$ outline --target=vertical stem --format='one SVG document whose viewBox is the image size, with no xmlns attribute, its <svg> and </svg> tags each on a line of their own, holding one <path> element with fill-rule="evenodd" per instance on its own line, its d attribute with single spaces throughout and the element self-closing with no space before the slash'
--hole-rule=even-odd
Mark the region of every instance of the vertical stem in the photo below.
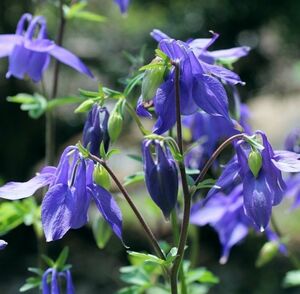
<svg viewBox="0 0 300 294">
<path fill-rule="evenodd" d="M 46 113 L 46 120 L 45 137 L 45 141 L 46 165 L 53 165 L 55 157 L 55 116 L 53 111 L 49 110 Z M 57 37 L 57 42 L 56 40 L 57 45 L 61 46 L 63 41 L 63 37 L 65 28 L 65 20 L 63 10 L 63 0 L 60 0 L 59 5 L 59 10 L 60 20 Z M 56 60 L 55 64 L 53 76 L 53 84 L 51 94 L 47 101 L 49 101 L 55 98 L 57 94 L 59 75 L 59 62 Z"/>
<path fill-rule="evenodd" d="M 185 168 L 184 164 L 183 159 L 178 163 L 181 176 L 182 185 L 184 200 L 184 207 L 183 218 L 178 246 L 177 257 L 174 262 L 171 272 L 171 288 L 172 294 L 177 294 L 178 292 L 177 286 L 178 276 L 179 269 L 183 258 L 184 252 L 185 247 L 187 239 L 189 222 L 190 215 L 191 201 L 191 196 L 189 190 Z M 181 120 L 180 97 L 180 69 L 178 63 L 174 63 L 175 69 L 175 88 L 176 110 L 177 142 L 179 149 L 180 153 L 183 158 L 183 150 L 182 129 Z"/>
</svg>

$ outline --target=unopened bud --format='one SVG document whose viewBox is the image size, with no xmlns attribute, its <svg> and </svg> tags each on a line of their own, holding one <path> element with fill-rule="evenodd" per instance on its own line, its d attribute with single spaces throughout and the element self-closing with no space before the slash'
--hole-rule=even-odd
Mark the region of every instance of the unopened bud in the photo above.
<svg viewBox="0 0 300 294">
<path fill-rule="evenodd" d="M 112 111 L 109 118 L 108 125 L 108 130 L 109 136 L 112 142 L 115 142 L 119 136 L 121 132 L 123 124 L 122 105 L 123 104 L 117 103 L 115 107 Z"/>
<path fill-rule="evenodd" d="M 93 176 L 95 183 L 104 188 L 108 190 L 109 190 L 111 185 L 110 181 L 110 177 L 107 171 L 103 166 L 98 164 L 95 168 L 94 171 Z"/>
<path fill-rule="evenodd" d="M 257 177 L 262 166 L 262 158 L 261 154 L 257 151 L 251 151 L 248 158 L 248 165 L 251 171 L 255 177 Z"/>
<path fill-rule="evenodd" d="M 148 101 L 152 99 L 153 99 L 159 86 L 162 84 L 166 70 L 166 67 L 162 65 L 163 66 L 158 66 L 152 69 L 149 69 L 145 71 L 145 73 L 142 84 L 142 93 L 143 101 Z"/>
<path fill-rule="evenodd" d="M 256 261 L 256 266 L 259 267 L 260 267 L 268 263 L 269 262 L 277 255 L 279 247 L 279 243 L 272 241 L 271 241 L 264 244 L 259 253 L 259 255 Z"/>
</svg>

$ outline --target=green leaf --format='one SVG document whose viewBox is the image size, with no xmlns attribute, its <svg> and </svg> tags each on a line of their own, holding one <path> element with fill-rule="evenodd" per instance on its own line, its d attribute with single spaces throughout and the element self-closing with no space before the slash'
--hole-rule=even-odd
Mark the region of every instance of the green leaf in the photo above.
<svg viewBox="0 0 300 294">
<path fill-rule="evenodd" d="M 37 93 L 35 93 L 32 95 L 21 93 L 14 96 L 6 98 L 8 102 L 16 103 L 21 104 L 20 108 L 24 111 L 28 111 L 29 116 L 34 119 L 38 118 L 46 111 L 47 107 L 47 102 L 46 98 Z"/>
<path fill-rule="evenodd" d="M 219 283 L 219 279 L 212 273 L 204 268 L 197 268 L 197 269 L 189 271 L 186 274 L 186 282 L 189 284 L 196 282 L 202 283 L 215 284 Z"/>
<path fill-rule="evenodd" d="M 87 11 L 81 11 L 77 13 L 73 16 L 73 18 L 85 20 L 95 22 L 102 22 L 106 21 L 106 17 L 105 17 L 101 15 L 97 14 Z"/>
<path fill-rule="evenodd" d="M 130 286 L 132 287 L 127 287 L 119 290 L 117 293 L 118 294 L 142 294 L 144 289 L 139 286 Z"/>
<path fill-rule="evenodd" d="M 98 217 L 94 222 L 92 228 L 93 233 L 97 246 L 101 249 L 103 249 L 106 245 L 110 238 L 112 234 L 112 231 L 110 227 L 106 221 L 102 218 Z"/>
<path fill-rule="evenodd" d="M 107 152 L 106 157 L 108 159 L 112 156 L 116 154 L 120 154 L 122 152 L 120 150 L 115 148 L 116 149 L 112 149 Z"/>
<path fill-rule="evenodd" d="M 131 92 L 134 88 L 136 86 L 141 83 L 142 80 L 144 76 L 144 73 L 141 73 L 137 75 L 128 81 L 127 85 L 124 91 L 124 96 L 127 97 Z"/>
<path fill-rule="evenodd" d="M 59 270 L 61 270 L 64 266 L 67 260 L 69 253 L 69 248 L 67 247 L 65 247 L 60 254 L 58 258 L 55 263 L 55 267 Z"/>
<path fill-rule="evenodd" d="M 300 286 L 300 270 L 295 270 L 287 272 L 284 278 L 283 283 L 283 287 L 286 288 Z"/>
<path fill-rule="evenodd" d="M 28 270 L 29 271 L 36 274 L 40 276 L 44 275 L 42 274 L 44 273 L 42 269 L 38 268 L 29 267 Z"/>
<path fill-rule="evenodd" d="M 55 265 L 55 263 L 52 259 L 45 255 L 41 255 L 42 258 L 49 267 L 54 267 Z"/>
<path fill-rule="evenodd" d="M 161 265 L 166 263 L 166 261 L 157 257 L 157 256 L 150 254 L 143 253 L 131 251 L 127 251 L 129 255 L 139 259 L 143 261 L 144 262 L 152 262 Z"/>
<path fill-rule="evenodd" d="M 132 159 L 141 163 L 143 162 L 143 160 L 141 156 L 132 154 L 127 154 L 126 156 Z"/>
<path fill-rule="evenodd" d="M 255 263 L 256 267 L 261 267 L 269 262 L 275 258 L 278 253 L 279 248 L 279 244 L 278 242 L 270 241 L 271 242 L 266 242 L 261 249 L 259 253 L 259 255 Z"/>
<path fill-rule="evenodd" d="M 89 152 L 85 147 L 84 148 L 80 141 L 76 144 L 76 145 L 80 153 L 81 153 L 84 158 L 88 158 L 90 153 Z"/>
<path fill-rule="evenodd" d="M 222 187 L 215 185 L 216 180 L 211 178 L 210 178 L 208 179 L 207 179 L 199 183 L 196 187 L 197 191 L 199 189 L 212 188 L 219 189 Z"/>
<path fill-rule="evenodd" d="M 67 97 L 62 97 L 54 99 L 49 101 L 47 106 L 47 110 L 51 110 L 57 107 L 65 105 L 78 103 L 83 102 L 84 99 L 82 97 L 74 96 L 71 96 Z"/>
<path fill-rule="evenodd" d="M 99 98 L 99 92 L 90 91 L 82 89 L 79 89 L 79 91 L 80 95 L 86 98 Z"/>
<path fill-rule="evenodd" d="M 141 286 L 147 286 L 150 282 L 150 278 L 143 268 L 131 266 L 126 266 L 128 267 L 123 267 L 120 269 L 121 275 L 121 280 L 129 284 L 131 284 Z"/>
<path fill-rule="evenodd" d="M 126 187 L 127 186 L 144 181 L 145 175 L 143 171 L 140 171 L 132 175 L 125 177 L 123 185 Z"/>
</svg>

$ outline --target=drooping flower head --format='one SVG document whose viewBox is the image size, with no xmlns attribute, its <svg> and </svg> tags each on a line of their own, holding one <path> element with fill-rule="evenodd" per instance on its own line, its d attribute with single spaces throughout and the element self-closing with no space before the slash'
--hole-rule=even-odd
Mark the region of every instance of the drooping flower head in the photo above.
<svg viewBox="0 0 300 294">
<path fill-rule="evenodd" d="M 282 200 L 285 190 L 286 185 L 282 177 L 282 172 L 300 172 L 300 155 L 289 151 L 273 151 L 273 150 L 265 134 L 261 131 L 257 131 L 254 139 L 261 147 L 254 146 L 247 142 L 240 140 L 235 146 L 237 155 L 232 158 L 225 167 L 222 173 L 216 182 L 216 186 L 221 187 L 222 191 L 228 193 L 239 183 L 243 183 L 243 203 L 246 215 L 250 218 L 257 229 L 264 230 L 267 226 L 271 216 L 272 206 L 278 205 Z M 219 190 L 212 187 L 207 196 L 208 201 Z"/>
<path fill-rule="evenodd" d="M 182 115 L 190 115 L 201 109 L 210 115 L 221 116 L 231 122 L 228 109 L 228 101 L 226 92 L 221 82 L 221 80 L 231 85 L 243 84 L 238 75 L 223 67 L 211 63 L 207 63 L 195 50 L 191 43 L 172 39 L 160 32 L 154 31 L 152 35 L 159 43 L 159 48 L 173 63 L 177 63 L 180 72 L 179 77 L 181 112 Z M 155 111 L 158 117 L 157 121 L 154 127 L 153 131 L 158 134 L 162 134 L 174 126 L 176 120 L 175 97 L 175 68 L 172 66 L 169 73 L 162 84 L 157 90 L 153 99 Z M 138 111 L 144 115 L 147 113 L 141 110 L 141 102 L 138 106 Z M 209 42 L 205 39 L 208 47 L 215 38 L 214 36 Z"/>
<path fill-rule="evenodd" d="M 227 262 L 231 248 L 242 241 L 247 235 L 251 229 L 257 230 L 257 226 L 255 226 L 250 218 L 245 213 L 243 202 L 243 186 L 240 184 L 233 188 L 227 195 L 222 192 L 218 192 L 208 199 L 209 200 L 200 201 L 193 206 L 191 212 L 191 223 L 195 225 L 202 226 L 209 224 L 211 226 L 217 231 L 222 248 L 222 252 L 220 260 L 220 263 L 223 264 Z M 269 240 L 278 243 L 280 243 L 279 237 L 267 227 L 266 231 L 266 235 Z M 287 252 L 285 248 L 282 244 L 279 244 L 279 250 L 283 253 Z"/>
<path fill-rule="evenodd" d="M 103 217 L 109 224 L 116 235 L 121 239 L 122 237 L 122 219 L 121 212 L 116 202 L 107 190 L 95 184 L 93 177 L 94 165 L 93 161 L 82 157 L 77 147 L 73 146 L 69 146 L 64 151 L 57 167 L 46 167 L 38 174 L 33 178 L 27 182 L 22 183 L 18 182 L 10 182 L 0 188 L 0 197 L 5 199 L 14 200 L 20 199 L 32 196 L 38 189 L 50 185 L 42 203 L 42 223 L 47 242 L 60 239 L 71 229 L 76 229 L 81 227 L 87 223 L 88 219 L 88 209 L 92 199 Z"/>
<path fill-rule="evenodd" d="M 55 268 L 48 268 L 44 273 L 42 277 L 42 293 L 45 294 L 59 294 L 61 293 L 60 288 L 60 279 L 64 279 L 66 282 L 66 294 L 73 294 L 76 292 L 75 291 L 70 270 L 67 270 L 59 271 Z"/>
<path fill-rule="evenodd" d="M 99 106 L 98 104 L 94 104 L 91 110 L 89 111 L 87 119 L 84 126 L 83 135 L 83 146 L 89 149 L 89 150 L 93 155 L 100 156 L 99 153 L 101 143 L 103 143 L 106 153 L 108 150 L 110 140 L 108 130 L 108 126 L 109 114 L 108 110 L 104 107 Z"/>
<path fill-rule="evenodd" d="M 148 191 L 151 197 L 156 204 L 162 211 L 165 217 L 168 218 L 171 212 L 174 208 L 176 204 L 177 200 L 178 190 L 178 174 L 175 161 L 168 147 L 163 145 L 161 142 L 154 140 L 144 140 L 142 146 L 143 160 L 144 164 L 145 180 Z M 156 153 L 152 155 L 152 147 Z"/>
<path fill-rule="evenodd" d="M 5 249 L 8 244 L 6 241 L 2 240 L 0 240 L 0 250 L 1 250 Z"/>
<path fill-rule="evenodd" d="M 12 76 L 20 79 L 24 79 L 26 75 L 31 78 L 34 82 L 39 82 L 42 78 L 43 73 L 47 69 L 50 62 L 51 56 L 63 63 L 73 68 L 79 72 L 87 75 L 90 77 L 94 77 L 90 71 L 82 62 L 79 58 L 69 51 L 57 45 L 47 37 L 47 27 L 45 18 L 41 16 L 34 17 L 30 14 L 26 13 L 19 20 L 15 34 L 8 34 L 0 35 L 0 58 L 8 56 L 9 58 L 9 68 L 6 77 L 8 78 Z"/>
</svg>

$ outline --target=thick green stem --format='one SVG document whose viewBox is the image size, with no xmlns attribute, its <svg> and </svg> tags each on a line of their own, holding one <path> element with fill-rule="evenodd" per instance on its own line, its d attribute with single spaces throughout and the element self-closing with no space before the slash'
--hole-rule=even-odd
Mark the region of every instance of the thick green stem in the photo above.
<svg viewBox="0 0 300 294">
<path fill-rule="evenodd" d="M 143 136 L 149 135 L 150 133 L 149 131 L 145 129 L 142 123 L 137 115 L 135 111 L 132 107 L 130 103 L 127 101 L 126 100 L 125 105 L 130 115 L 135 121 L 137 125 Z"/>
<path fill-rule="evenodd" d="M 183 159 L 178 163 L 180 172 L 183 192 L 184 204 L 183 220 L 182 222 L 179 241 L 177 255 L 171 270 L 171 288 L 172 294 L 177 294 L 178 292 L 177 286 L 178 278 L 178 274 L 183 257 L 186 243 L 187 239 L 189 222 L 190 215 L 191 201 L 191 196 L 189 190 L 185 168 L 184 164 Z M 177 143 L 182 159 L 184 154 L 183 149 L 182 129 L 181 118 L 180 93 L 180 69 L 178 63 L 174 63 L 175 69 L 175 88 L 176 110 L 176 116 L 177 138 Z M 184 279 L 184 275 L 182 278 Z"/>
</svg>

